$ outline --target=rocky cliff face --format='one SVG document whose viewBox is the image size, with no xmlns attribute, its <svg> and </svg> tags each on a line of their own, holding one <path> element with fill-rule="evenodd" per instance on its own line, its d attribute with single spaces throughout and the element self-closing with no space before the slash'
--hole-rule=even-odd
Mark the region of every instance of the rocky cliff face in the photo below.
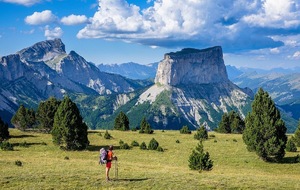
<svg viewBox="0 0 300 190">
<path fill-rule="evenodd" d="M 159 64 L 155 80 L 155 82 L 165 85 L 169 85 L 174 86 L 178 85 L 203 84 L 216 83 L 221 82 L 228 81 L 228 78 L 225 65 L 224 65 L 222 49 L 220 46 L 210 48 L 201 50 L 193 49 L 184 49 L 178 52 L 165 54 L 163 61 L 159 63 Z"/>
<path fill-rule="evenodd" d="M 41 101 L 53 96 L 59 98 L 66 94 L 73 93 L 81 93 L 87 95 L 102 95 L 116 93 L 124 93 L 131 92 L 138 88 L 142 87 L 142 83 L 128 79 L 119 75 L 105 73 L 100 71 L 96 66 L 88 62 L 82 57 L 72 50 L 68 55 L 65 51 L 65 46 L 59 38 L 54 40 L 49 40 L 37 43 L 14 54 L 6 56 L 0 57 L 0 116 L 4 116 L 6 121 L 9 122 L 12 115 L 21 103 L 29 107 L 35 107 Z"/>
<path fill-rule="evenodd" d="M 187 123 L 191 126 L 198 127 L 204 124 L 208 129 L 213 129 L 217 127 L 223 114 L 232 110 L 237 111 L 243 118 L 250 108 L 251 98 L 253 95 L 251 90 L 247 89 L 242 89 L 232 83 L 228 78 L 225 65 L 223 60 L 223 56 L 221 47 L 214 47 L 202 50 L 192 49 L 184 49 L 178 52 L 165 54 L 164 60 L 159 63 L 154 85 L 141 94 L 136 104 L 137 107 L 147 104 L 151 106 L 146 110 L 151 110 L 149 118 L 156 128 L 173 128 L 177 125 L 175 128 L 181 128 L 183 123 Z"/>
</svg>

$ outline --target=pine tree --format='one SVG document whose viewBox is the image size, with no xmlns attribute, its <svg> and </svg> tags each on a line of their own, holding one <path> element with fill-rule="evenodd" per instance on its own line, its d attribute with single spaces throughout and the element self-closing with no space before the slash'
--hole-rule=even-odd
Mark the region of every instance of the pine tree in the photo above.
<svg viewBox="0 0 300 190">
<path fill-rule="evenodd" d="M 230 123 L 228 114 L 226 113 L 225 112 L 222 116 L 221 123 L 220 121 L 219 125 L 217 129 L 217 132 L 222 133 L 231 133 Z"/>
<path fill-rule="evenodd" d="M 276 108 L 274 103 L 268 93 L 264 92 L 262 88 L 260 88 L 255 96 L 255 98 L 252 104 L 252 112 L 248 113 L 245 120 L 245 129 L 243 133 L 243 139 L 249 151 L 255 151 L 258 156 L 264 160 L 267 161 L 274 159 L 277 161 L 283 158 L 285 154 L 285 149 L 287 140 L 285 124 L 281 118 L 279 110 Z"/>
<path fill-rule="evenodd" d="M 186 124 L 185 126 L 184 126 L 180 129 L 180 133 L 183 134 L 191 134 L 191 132 Z"/>
<path fill-rule="evenodd" d="M 0 142 L 2 142 L 2 141 L 10 138 L 8 127 L 8 125 L 9 124 L 5 123 L 4 122 L 0 116 Z"/>
<path fill-rule="evenodd" d="M 300 119 L 298 125 L 298 126 L 294 134 L 294 142 L 298 148 L 299 146 L 300 148 Z"/>
<path fill-rule="evenodd" d="M 24 131 L 29 128 L 31 128 L 35 125 L 36 121 L 35 117 L 35 113 L 33 109 L 28 109 L 26 108 L 22 105 L 20 105 L 19 109 L 17 111 L 13 117 L 12 116 L 11 122 L 15 127 L 16 128 L 20 130 Z"/>
<path fill-rule="evenodd" d="M 297 152 L 297 148 L 295 143 L 294 142 L 294 138 L 293 137 L 289 139 L 288 140 L 286 146 L 286 151 L 291 152 Z"/>
<path fill-rule="evenodd" d="M 154 138 L 152 138 L 149 143 L 148 148 L 150 150 L 156 150 L 158 148 L 159 144 Z"/>
<path fill-rule="evenodd" d="M 194 139 L 201 140 L 208 139 L 208 133 L 205 127 L 202 125 L 201 127 L 197 129 L 195 136 L 194 134 Z"/>
<path fill-rule="evenodd" d="M 46 131 L 48 133 L 52 130 L 54 121 L 54 116 L 60 103 L 61 102 L 53 97 L 50 97 L 49 99 L 44 102 L 41 102 L 38 107 L 36 115 L 38 123 L 39 123 L 39 128 Z"/>
<path fill-rule="evenodd" d="M 153 129 L 152 131 L 150 124 L 147 122 L 145 117 L 144 117 L 141 122 L 140 127 L 139 133 L 153 134 L 151 133 L 153 133 Z"/>
<path fill-rule="evenodd" d="M 189 167 L 193 170 L 199 170 L 197 171 L 207 170 L 207 171 L 212 169 L 213 165 L 213 161 L 210 158 L 210 156 L 208 152 L 205 153 L 203 147 L 203 146 L 201 139 L 197 146 L 192 152 L 192 153 L 189 157 Z"/>
<path fill-rule="evenodd" d="M 242 133 L 245 127 L 245 123 L 244 122 L 241 118 L 238 113 L 232 110 L 228 113 L 224 113 L 217 129 L 216 130 L 217 132 L 224 133 Z"/>
<path fill-rule="evenodd" d="M 129 120 L 127 116 L 121 111 L 117 116 L 115 119 L 114 128 L 114 129 L 119 130 L 126 131 L 130 129 L 129 126 Z"/>
<path fill-rule="evenodd" d="M 79 110 L 75 104 L 66 96 L 61 103 L 58 108 L 55 114 L 54 118 L 54 122 L 52 132 L 53 142 L 58 145 L 68 150 L 81 150 L 86 148 L 89 144 L 87 133 L 88 128 L 86 124 L 82 120 Z"/>
</svg>

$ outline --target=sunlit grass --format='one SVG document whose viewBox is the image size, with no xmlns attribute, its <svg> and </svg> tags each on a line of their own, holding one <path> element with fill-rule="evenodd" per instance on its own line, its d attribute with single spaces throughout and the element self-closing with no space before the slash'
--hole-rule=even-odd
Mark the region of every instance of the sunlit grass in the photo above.
<svg viewBox="0 0 300 190">
<path fill-rule="evenodd" d="M 109 140 L 104 139 L 104 131 L 93 131 L 89 132 L 90 148 L 85 151 L 64 151 L 53 145 L 51 135 L 35 133 L 26 133 L 15 130 L 9 130 L 13 137 L 8 141 L 15 145 L 26 142 L 29 147 L 14 146 L 14 151 L 0 151 L 0 189 L 300 189 L 300 163 L 265 163 L 253 153 L 247 151 L 240 135 L 227 135 L 210 132 L 216 136 L 211 138 L 203 143 L 205 151 L 209 152 L 214 164 L 213 170 L 200 172 L 190 170 L 188 166 L 188 158 L 192 150 L 197 145 L 198 141 L 193 139 L 193 134 L 189 135 L 181 134 L 177 131 L 163 131 L 157 130 L 153 135 L 141 134 L 133 132 L 108 131 L 114 138 Z M 118 157 L 118 180 L 105 181 L 105 166 L 98 165 L 99 148 L 111 144 L 116 146 L 115 153 Z M 134 147 L 130 150 L 118 150 L 119 141 L 122 140 L 130 145 L 134 139 L 140 144 L 144 142 L 148 145 L 152 138 L 156 139 L 165 150 L 164 152 L 142 150 L 138 147 Z M 299 152 L 286 154 L 286 158 L 294 158 Z M 24 164 L 20 167 L 15 164 L 15 160 L 19 160 Z M 114 180 L 114 164 L 110 175 Z M 176 143 L 177 139 L 181 143 Z"/>
</svg>

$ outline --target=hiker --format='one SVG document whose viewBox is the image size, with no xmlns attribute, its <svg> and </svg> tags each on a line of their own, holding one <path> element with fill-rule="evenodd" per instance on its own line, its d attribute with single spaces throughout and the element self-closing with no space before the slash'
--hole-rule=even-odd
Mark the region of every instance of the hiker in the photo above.
<svg viewBox="0 0 300 190">
<path fill-rule="evenodd" d="M 108 150 L 106 164 L 106 180 L 108 181 L 110 180 L 109 176 L 109 172 L 111 168 L 112 162 L 112 160 L 117 160 L 117 157 L 113 155 L 113 150 L 112 152 L 113 148 L 113 147 L 114 146 L 110 145 Z"/>
</svg>

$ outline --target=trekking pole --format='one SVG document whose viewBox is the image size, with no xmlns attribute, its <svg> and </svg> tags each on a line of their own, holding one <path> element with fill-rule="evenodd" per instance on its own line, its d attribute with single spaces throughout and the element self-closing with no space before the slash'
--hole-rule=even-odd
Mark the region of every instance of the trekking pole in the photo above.
<svg viewBox="0 0 300 190">
<path fill-rule="evenodd" d="M 118 179 L 118 167 L 117 160 L 115 160 L 115 178 Z"/>
</svg>

